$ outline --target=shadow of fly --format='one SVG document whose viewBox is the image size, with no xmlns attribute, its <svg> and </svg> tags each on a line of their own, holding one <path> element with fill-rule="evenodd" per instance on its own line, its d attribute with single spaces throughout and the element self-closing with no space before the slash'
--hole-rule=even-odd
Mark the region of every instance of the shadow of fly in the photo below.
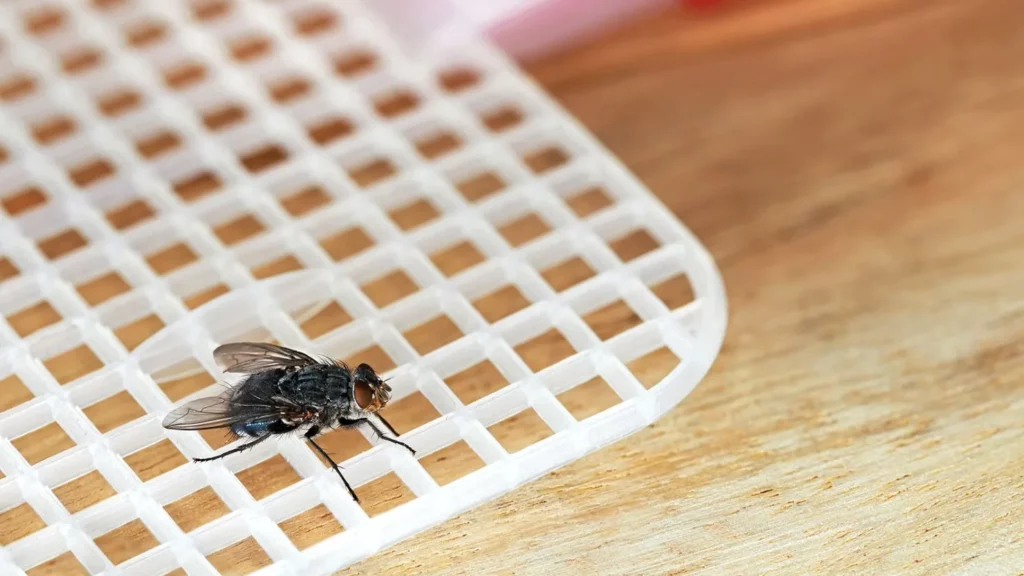
<svg viewBox="0 0 1024 576">
<path fill-rule="evenodd" d="M 299 432 L 332 467 L 357 503 L 358 498 L 337 464 L 314 440 L 325 429 L 368 426 L 379 439 L 402 446 L 415 455 L 413 448 L 396 438 L 397 432 L 379 413 L 391 399 L 391 388 L 365 363 L 352 369 L 343 362 L 324 357 L 316 358 L 301 352 L 273 344 L 244 342 L 221 345 L 213 353 L 215 361 L 225 373 L 243 374 L 245 378 L 218 396 L 192 400 L 169 413 L 162 423 L 166 429 L 191 431 L 225 428 L 238 437 L 250 438 L 250 442 L 211 457 L 192 459 L 197 462 L 213 461 L 250 448 L 276 435 Z M 371 415 L 380 420 L 393 436 L 388 436 L 371 419 Z"/>
</svg>

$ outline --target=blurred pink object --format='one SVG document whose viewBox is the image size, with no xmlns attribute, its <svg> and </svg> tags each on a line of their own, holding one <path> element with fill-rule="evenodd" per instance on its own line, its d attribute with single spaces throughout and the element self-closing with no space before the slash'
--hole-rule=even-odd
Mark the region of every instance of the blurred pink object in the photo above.
<svg viewBox="0 0 1024 576">
<path fill-rule="evenodd" d="M 624 23 L 632 18 L 686 2 L 678 0 L 377 0 L 370 3 L 393 28 L 411 52 L 433 57 L 459 50 L 466 41 L 477 35 L 487 36 L 512 56 L 519 59 L 532 59 L 566 48 Z"/>
</svg>

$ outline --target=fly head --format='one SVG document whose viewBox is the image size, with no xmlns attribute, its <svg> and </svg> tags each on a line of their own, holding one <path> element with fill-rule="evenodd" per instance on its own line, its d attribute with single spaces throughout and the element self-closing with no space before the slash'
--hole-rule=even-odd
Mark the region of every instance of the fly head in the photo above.
<svg viewBox="0 0 1024 576">
<path fill-rule="evenodd" d="M 391 398 L 391 387 L 381 379 L 369 365 L 364 363 L 357 366 L 353 373 L 354 399 L 359 408 L 366 412 L 375 413 L 384 408 Z"/>
</svg>

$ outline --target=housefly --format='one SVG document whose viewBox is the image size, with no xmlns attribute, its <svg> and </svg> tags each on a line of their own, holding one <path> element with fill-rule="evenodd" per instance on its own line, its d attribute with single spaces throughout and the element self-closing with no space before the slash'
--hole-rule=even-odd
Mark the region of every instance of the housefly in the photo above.
<svg viewBox="0 0 1024 576">
<path fill-rule="evenodd" d="M 391 389 L 368 364 L 360 364 L 353 369 L 344 363 L 325 357 L 316 358 L 301 352 L 273 344 L 241 342 L 222 345 L 213 351 L 214 359 L 225 373 L 244 374 L 243 379 L 220 395 L 192 400 L 169 413 L 162 423 L 165 428 L 175 430 L 200 430 L 226 428 L 236 437 L 251 438 L 248 443 L 211 457 L 193 459 L 197 462 L 213 461 L 250 448 L 276 435 L 299 432 L 330 464 L 358 503 L 358 498 L 337 464 L 314 440 L 324 429 L 368 426 L 378 438 L 403 447 L 415 454 L 414 450 L 403 442 L 384 433 L 369 417 L 376 416 L 395 437 L 399 435 L 379 413 L 391 399 Z"/>
</svg>

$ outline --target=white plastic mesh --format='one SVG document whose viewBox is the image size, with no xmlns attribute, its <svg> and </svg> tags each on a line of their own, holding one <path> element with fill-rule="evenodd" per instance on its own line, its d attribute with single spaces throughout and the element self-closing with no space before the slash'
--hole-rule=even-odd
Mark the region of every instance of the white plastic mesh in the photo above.
<svg viewBox="0 0 1024 576">
<path fill-rule="evenodd" d="M 312 574 L 339 569 L 642 428 L 678 403 L 705 375 L 720 347 L 725 327 L 725 296 L 712 260 L 688 231 L 581 129 L 487 45 L 475 44 L 459 62 L 422 63 L 400 52 L 378 17 L 356 2 L 169 2 L 24 0 L 0 5 L 0 346 L 0 574 L 76 565 L 93 574 L 216 574 L 227 566 L 270 574 Z M 217 392 L 211 352 L 218 343 L 258 338 L 344 359 L 367 359 L 392 378 L 396 398 L 385 412 L 418 454 L 335 432 L 324 437 L 364 502 L 356 505 L 335 476 L 299 438 L 283 438 L 224 460 L 198 466 L 186 460 L 224 449 L 216 435 L 164 431 L 159 421 L 177 402 Z M 652 378 L 640 360 L 655 355 L 674 357 L 675 367 Z M 436 456 L 461 445 L 454 458 Z"/>
</svg>

